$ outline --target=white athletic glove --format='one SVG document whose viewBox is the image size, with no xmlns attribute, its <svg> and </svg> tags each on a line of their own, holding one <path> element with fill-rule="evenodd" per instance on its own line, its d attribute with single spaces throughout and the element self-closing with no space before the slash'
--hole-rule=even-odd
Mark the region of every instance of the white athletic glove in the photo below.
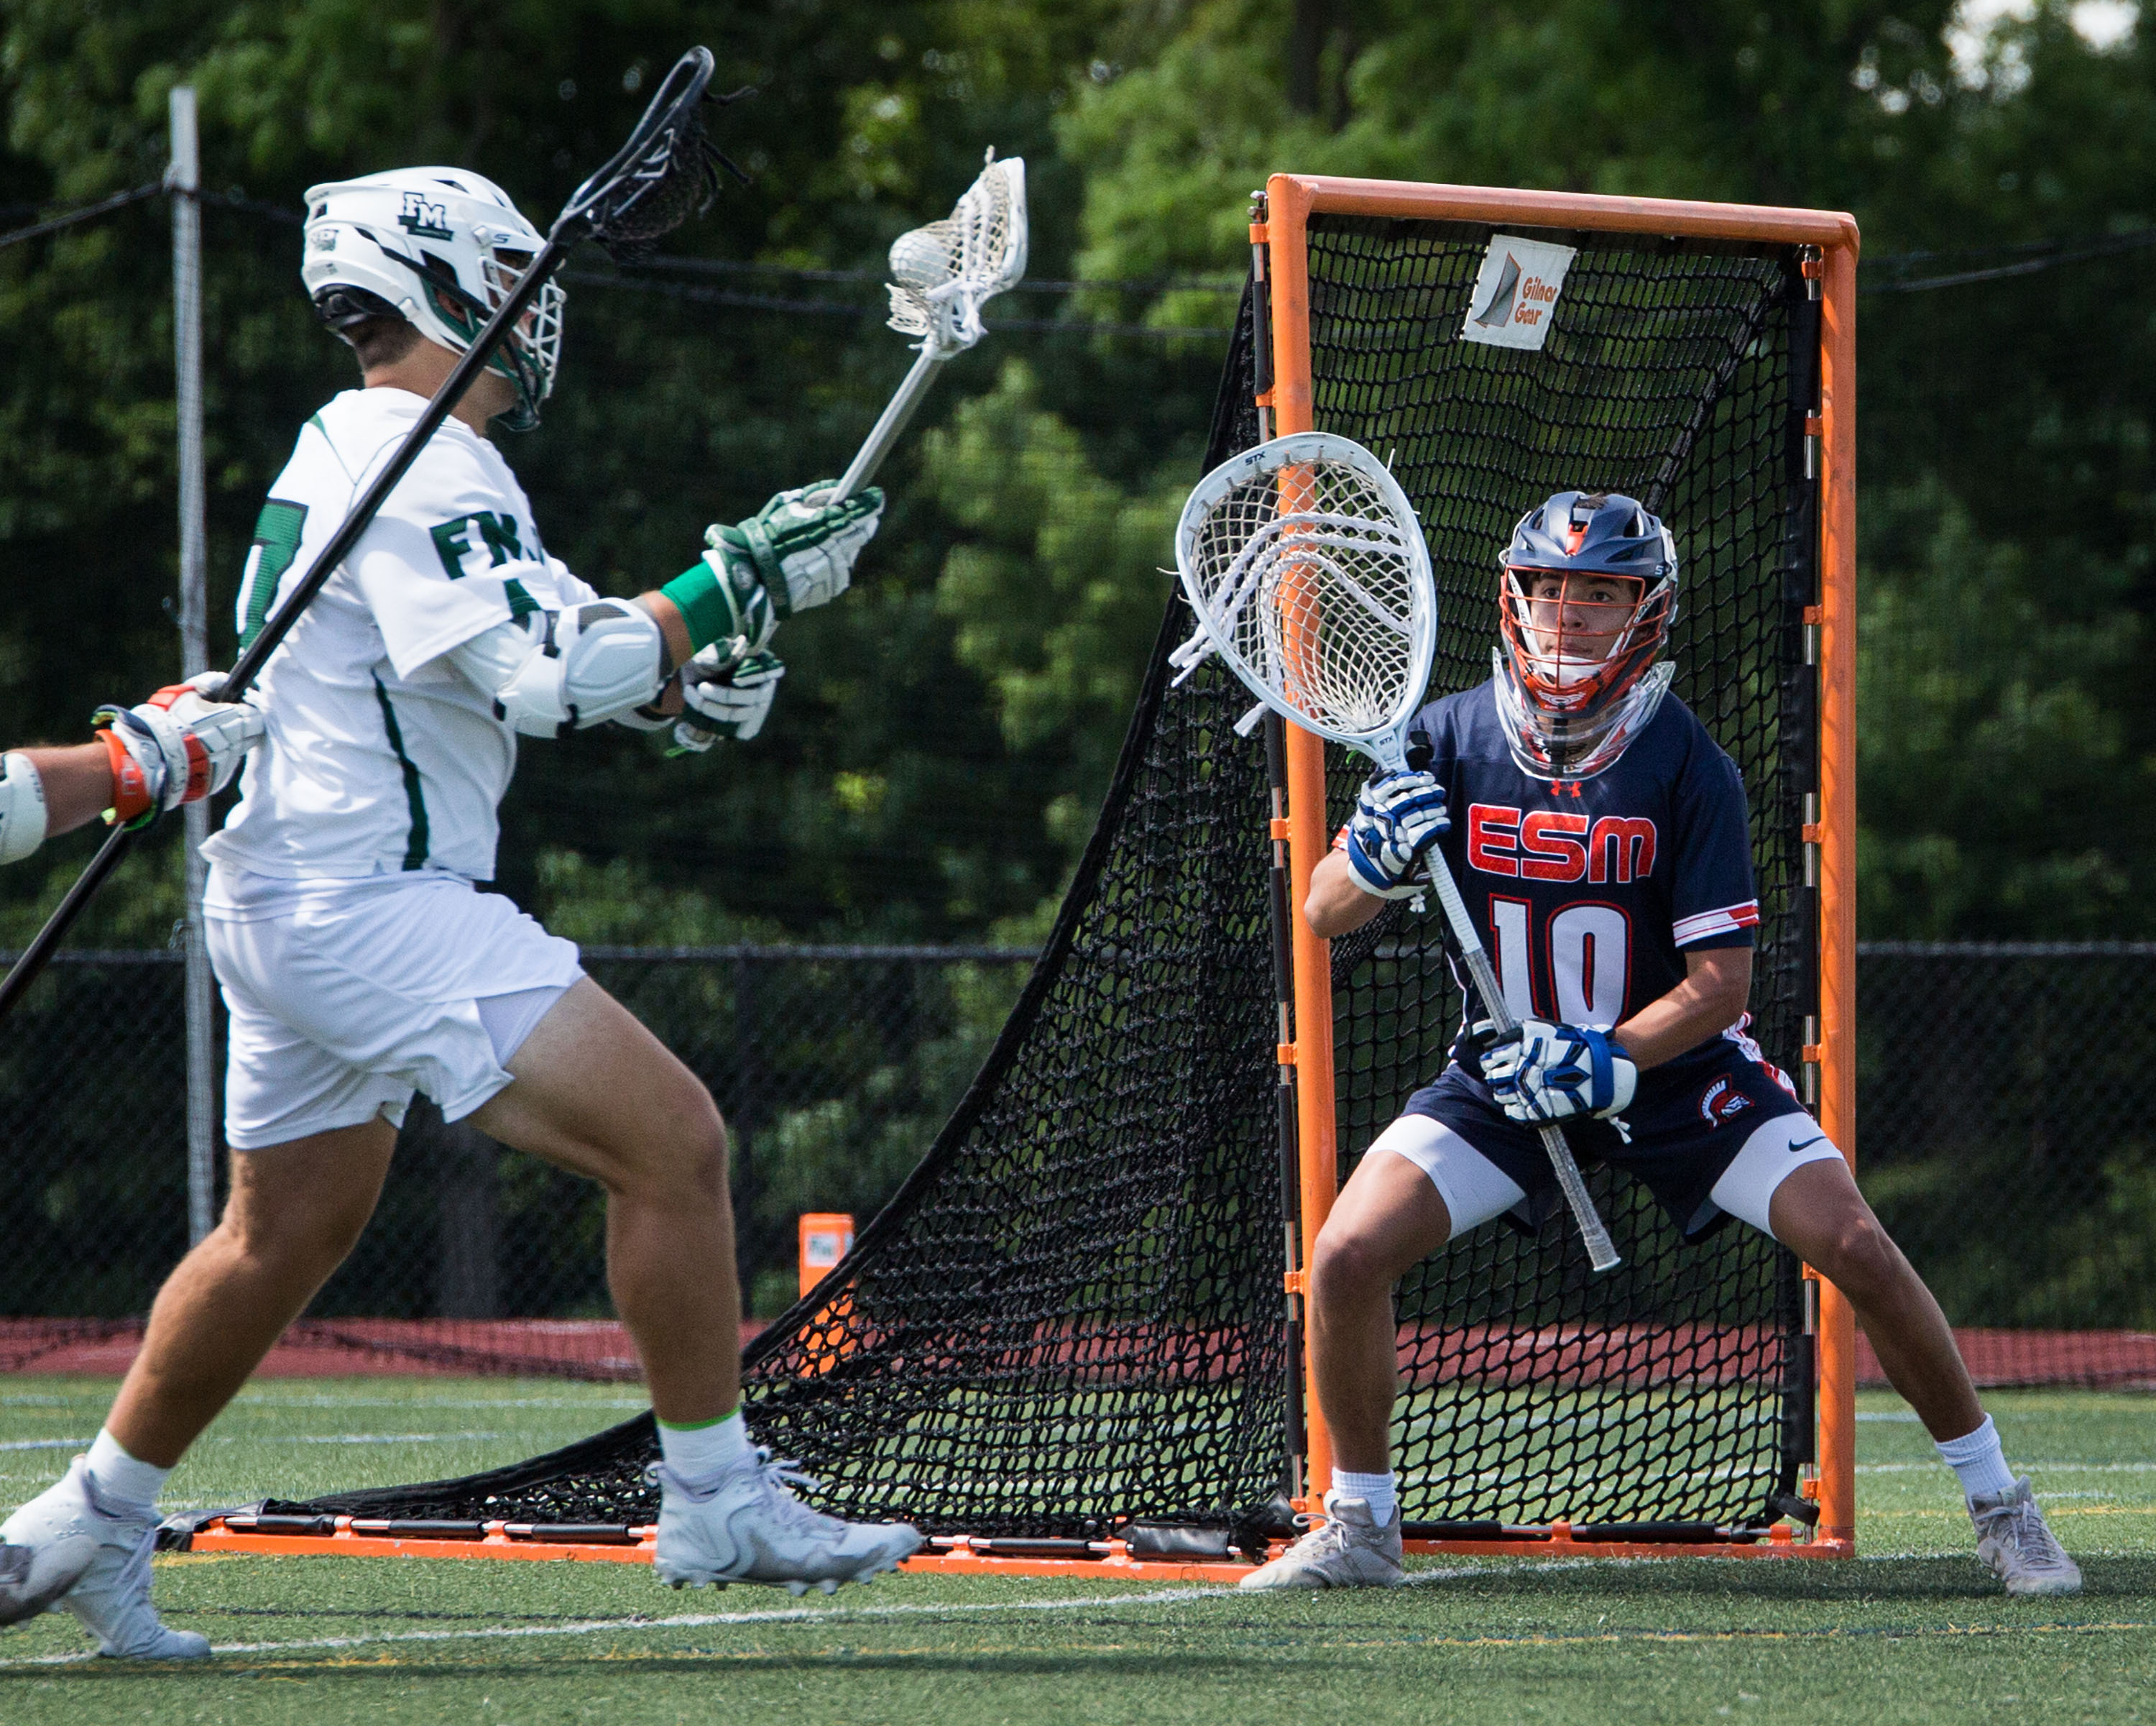
<svg viewBox="0 0 2156 1726">
<path fill-rule="evenodd" d="M 245 753 L 262 740 L 266 722 L 261 711 L 245 700 L 232 704 L 217 700 L 227 674 L 213 670 L 157 691 L 146 702 L 126 709 L 113 705 L 98 709 L 92 720 L 110 753 L 114 781 L 114 819 L 121 824 L 146 828 L 162 813 L 222 790 L 234 778 Z"/>
<path fill-rule="evenodd" d="M 747 557 L 767 589 L 780 619 L 828 604 L 848 589 L 855 560 L 878 528 L 886 499 L 880 487 L 869 486 L 843 501 L 816 505 L 807 499 L 836 490 L 836 480 L 825 480 L 775 495 L 755 516 L 736 526 L 713 525 L 706 532 L 706 542 L 713 550 Z"/>
<path fill-rule="evenodd" d="M 716 643 L 701 651 L 683 670 L 682 691 L 687 712 L 675 728 L 675 753 L 703 753 L 721 736 L 745 742 L 758 734 L 767 718 L 786 668 L 775 655 L 762 651 L 736 659 L 732 656 L 732 644 Z"/>
<path fill-rule="evenodd" d="M 1510 1036 L 1498 1037 L 1490 1020 L 1481 1020 L 1471 1031 L 1485 1078 L 1503 1112 L 1512 1120 L 1530 1126 L 1553 1124 L 1584 1116 L 1609 1117 L 1630 1106 L 1637 1088 L 1638 1068 L 1603 1029 L 1528 1019 Z"/>
<path fill-rule="evenodd" d="M 1357 885 L 1368 895 L 1391 899 L 1416 896 L 1424 890 L 1422 881 L 1414 879 L 1421 855 L 1450 825 L 1443 789 L 1426 770 L 1380 772 L 1366 783 L 1358 796 L 1356 813 L 1348 824 L 1346 854 Z"/>
</svg>

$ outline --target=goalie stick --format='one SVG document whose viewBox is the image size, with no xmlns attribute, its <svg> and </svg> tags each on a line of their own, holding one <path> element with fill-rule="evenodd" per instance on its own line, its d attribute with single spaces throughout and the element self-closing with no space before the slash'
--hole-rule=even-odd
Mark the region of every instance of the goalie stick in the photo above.
<svg viewBox="0 0 2156 1726">
<path fill-rule="evenodd" d="M 237 660 L 221 693 L 226 701 L 242 697 L 302 614 L 348 555 L 398 483 L 577 243 L 593 239 L 618 259 L 631 258 L 707 206 L 716 192 L 721 164 L 746 182 L 747 177 L 705 138 L 699 109 L 707 99 L 723 104 L 753 92 L 744 90 L 715 98 L 707 93 L 716 62 L 709 49 L 690 49 L 674 65 L 623 146 L 578 187 L 550 228 L 546 244 L 439 388 L 390 461 L 352 507 L 308 573 Z M 136 829 L 118 824 L 0 984 L 0 1018 L 4 1018 L 35 980 L 90 899 L 131 849 Z"/>
<path fill-rule="evenodd" d="M 1177 570 L 1201 628 L 1171 656 L 1182 678 L 1215 651 L 1260 701 L 1236 727 L 1245 735 L 1269 706 L 1292 723 L 1368 756 L 1383 771 L 1406 769 L 1405 733 L 1427 691 L 1437 640 L 1438 600 L 1427 547 L 1409 498 L 1373 453 L 1343 436 L 1312 432 L 1280 437 L 1229 459 L 1200 481 L 1186 502 L 1176 530 Z M 1484 1010 L 1502 1035 L 1518 1028 L 1444 857 L 1433 848 L 1424 855 L 1428 876 Z M 1597 1271 L 1622 1262 L 1558 1125 L 1548 1124 L 1539 1136 Z"/>
<path fill-rule="evenodd" d="M 1022 280 L 1027 262 L 1028 220 L 1023 157 L 998 160 L 990 146 L 983 172 L 957 202 L 952 216 L 901 234 L 891 246 L 890 327 L 918 337 L 918 357 L 869 434 L 826 502 L 850 498 L 868 483 L 905 428 L 944 363 L 978 342 L 986 332 L 978 314 L 983 302 Z"/>
</svg>

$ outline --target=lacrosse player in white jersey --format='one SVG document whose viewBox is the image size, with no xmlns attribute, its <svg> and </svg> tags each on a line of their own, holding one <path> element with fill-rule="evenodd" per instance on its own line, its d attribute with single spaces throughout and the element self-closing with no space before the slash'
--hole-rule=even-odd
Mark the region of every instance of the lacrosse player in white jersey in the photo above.
<svg viewBox="0 0 2156 1726">
<path fill-rule="evenodd" d="M 234 813 L 213 840 L 204 918 L 230 1025 L 226 1131 L 234 1156 L 224 1217 L 167 1280 L 104 1431 L 61 1482 L 0 1526 L 17 1579 L 0 1567 L 0 1623 L 59 1600 L 115 1655 L 179 1659 L 208 1653 L 203 1637 L 161 1626 L 149 1602 L 147 1554 L 164 1477 L 349 1251 L 373 1209 L 414 1092 L 508 1144 L 602 1182 L 607 1189 L 609 1286 L 646 1369 L 662 1451 L 656 1571 L 673 1585 L 741 1581 L 829 1590 L 894 1567 L 921 1544 L 911 1527 L 846 1524 L 801 1503 L 746 1431 L 739 1406 L 739 1305 L 722 1122 L 705 1086 L 579 968 L 577 948 L 478 884 L 493 877 L 498 819 L 521 735 L 546 737 L 607 722 L 675 731 L 690 748 L 757 734 L 783 670 L 767 649 L 778 620 L 840 594 L 883 507 L 880 491 L 817 507 L 815 486 L 779 495 L 751 522 L 714 529 L 690 571 L 632 601 L 603 599 L 546 552 L 525 493 L 485 434 L 491 419 L 529 427 L 556 379 L 563 295 L 548 285 L 266 666 L 253 696 L 267 727 Z M 309 566 L 543 242 L 498 187 L 460 169 L 393 171 L 310 190 L 301 274 L 321 318 L 355 350 L 364 382 L 310 418 L 261 514 L 239 601 L 242 638 L 250 639 Z"/>
</svg>

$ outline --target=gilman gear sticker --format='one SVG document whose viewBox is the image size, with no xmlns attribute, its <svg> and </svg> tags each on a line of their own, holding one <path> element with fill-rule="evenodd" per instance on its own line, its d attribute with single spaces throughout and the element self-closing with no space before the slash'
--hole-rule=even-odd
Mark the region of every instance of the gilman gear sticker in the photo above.
<svg viewBox="0 0 2156 1726">
<path fill-rule="evenodd" d="M 1540 350 L 1545 342 L 1567 271 L 1576 254 L 1575 249 L 1500 234 L 1492 237 L 1471 296 L 1460 336 L 1468 342 L 1517 349 Z"/>
</svg>

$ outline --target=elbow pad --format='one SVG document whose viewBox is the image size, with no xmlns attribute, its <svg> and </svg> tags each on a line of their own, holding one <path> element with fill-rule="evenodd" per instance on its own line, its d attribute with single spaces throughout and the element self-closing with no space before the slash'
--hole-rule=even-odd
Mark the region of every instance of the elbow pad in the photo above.
<svg viewBox="0 0 2156 1726">
<path fill-rule="evenodd" d="M 46 838 L 48 825 L 47 806 L 39 772 L 26 755 L 16 752 L 0 756 L 0 866 L 18 860 L 33 854 Z"/>
<path fill-rule="evenodd" d="M 553 737 L 601 723 L 653 701 L 671 673 L 660 625 L 644 608 L 624 602 L 600 599 L 558 612 L 545 611 L 528 619 L 525 627 L 534 634 L 533 645 L 495 696 L 495 714 L 524 735 Z"/>
</svg>

